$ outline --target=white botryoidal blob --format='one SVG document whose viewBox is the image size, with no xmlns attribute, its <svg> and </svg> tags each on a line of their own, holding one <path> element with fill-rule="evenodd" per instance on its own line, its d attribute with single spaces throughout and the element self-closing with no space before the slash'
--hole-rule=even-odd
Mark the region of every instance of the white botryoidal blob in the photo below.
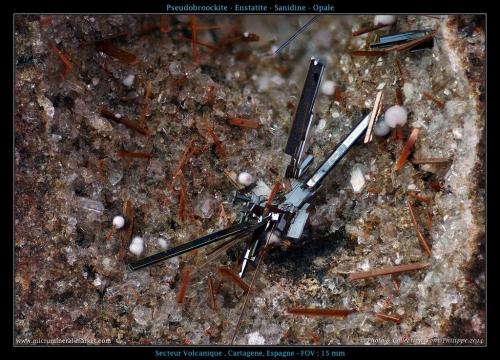
<svg viewBox="0 0 500 360">
<path fill-rule="evenodd" d="M 245 186 L 249 186 L 250 185 L 254 182 L 254 178 L 253 177 L 250 173 L 246 172 L 241 172 L 238 176 L 238 182 L 243 185 Z"/>
<path fill-rule="evenodd" d="M 329 96 L 334 94 L 336 85 L 334 81 L 330 80 L 325 80 L 322 85 L 321 87 L 322 93 Z"/>
<path fill-rule="evenodd" d="M 385 124 L 389 126 L 389 127 L 394 128 L 398 125 L 402 126 L 406 124 L 408 114 L 406 108 L 403 107 L 398 105 L 394 105 L 386 110 L 384 117 Z"/>
<path fill-rule="evenodd" d="M 134 237 L 129 247 L 129 251 L 133 254 L 137 256 L 141 255 L 144 249 L 144 241 L 141 237 L 137 236 L 138 237 Z"/>
<path fill-rule="evenodd" d="M 383 117 L 380 119 L 379 119 L 373 128 L 373 131 L 374 135 L 379 136 L 385 136 L 390 133 L 391 129 L 386 123 Z"/>
<path fill-rule="evenodd" d="M 158 245 L 164 250 L 166 250 L 168 246 L 168 241 L 165 239 L 160 237 L 159 239 L 158 237 Z"/>
<path fill-rule="evenodd" d="M 376 15 L 374 18 L 374 24 L 375 26 L 380 25 L 389 25 L 393 24 L 396 20 L 396 16 L 392 15 Z"/>
<path fill-rule="evenodd" d="M 118 215 L 113 218 L 113 223 L 112 221 L 113 226 L 117 229 L 119 229 L 123 227 L 125 223 L 125 220 L 123 216 Z"/>
<path fill-rule="evenodd" d="M 128 87 L 132 86 L 135 79 L 135 75 L 131 74 L 128 74 L 122 81 L 122 83 L 127 87 Z"/>
</svg>

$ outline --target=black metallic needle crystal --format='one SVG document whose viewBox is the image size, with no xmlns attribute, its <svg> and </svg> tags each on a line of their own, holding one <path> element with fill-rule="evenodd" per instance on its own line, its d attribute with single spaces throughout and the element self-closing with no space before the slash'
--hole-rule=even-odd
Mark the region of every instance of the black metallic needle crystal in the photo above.
<svg viewBox="0 0 500 360">
<path fill-rule="evenodd" d="M 309 68 L 294 118 L 292 126 L 285 149 L 285 153 L 293 157 L 287 171 L 286 177 L 297 178 L 300 165 L 304 159 L 307 148 L 309 133 L 312 123 L 314 105 L 324 69 L 324 64 L 319 60 L 313 57 L 311 59 Z"/>
<path fill-rule="evenodd" d="M 206 246 L 217 241 L 230 237 L 253 231 L 264 225 L 265 221 L 257 223 L 251 222 L 240 223 L 226 229 L 212 233 L 190 242 L 181 245 L 142 259 L 131 263 L 128 266 L 131 271 L 134 271 L 159 262 L 185 253 L 201 247 Z"/>
<path fill-rule="evenodd" d="M 340 142 L 309 179 L 306 183 L 307 187 L 311 189 L 317 188 L 321 184 L 323 180 L 335 166 L 347 153 L 350 149 L 366 130 L 370 119 L 370 113 L 364 117 L 344 139 Z"/>
<path fill-rule="evenodd" d="M 278 206 L 284 210 L 290 211 L 290 209 L 296 212 L 301 209 L 316 192 L 320 187 L 323 181 L 338 163 L 347 153 L 366 130 L 369 122 L 370 114 L 368 114 L 353 129 L 335 148 L 323 162 L 305 182 L 300 181 L 294 186 L 290 192 L 285 195 L 285 201 Z"/>
<path fill-rule="evenodd" d="M 396 34 L 392 34 L 381 36 L 377 42 L 369 44 L 371 49 L 380 49 L 387 48 L 393 46 L 398 45 L 422 38 L 430 34 L 432 30 L 414 30 Z M 429 39 L 429 40 L 419 45 L 411 50 L 417 50 L 425 48 L 432 48 L 433 44 L 433 39 Z"/>
</svg>

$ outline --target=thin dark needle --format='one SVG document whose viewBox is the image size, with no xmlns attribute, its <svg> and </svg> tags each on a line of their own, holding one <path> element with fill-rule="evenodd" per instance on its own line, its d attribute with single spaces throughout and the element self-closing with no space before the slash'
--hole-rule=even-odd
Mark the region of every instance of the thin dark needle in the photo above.
<svg viewBox="0 0 500 360">
<path fill-rule="evenodd" d="M 231 341 L 231 345 L 233 345 L 236 336 L 241 322 L 246 305 L 250 294 L 253 288 L 257 273 L 259 272 L 260 265 L 265 254 L 266 254 L 265 250 L 268 243 L 269 239 L 273 232 L 276 225 L 277 224 L 273 224 L 273 225 L 269 232 L 262 250 L 261 256 L 259 256 L 259 259 L 255 270 L 247 293 L 243 304 L 237 324 Z"/>
<path fill-rule="evenodd" d="M 273 53 L 273 57 L 275 55 L 290 43 L 299 35 L 304 31 L 306 30 L 308 26 L 314 22 L 320 15 L 316 15 L 312 18 L 305 24 L 299 29 L 287 40 Z"/>
</svg>

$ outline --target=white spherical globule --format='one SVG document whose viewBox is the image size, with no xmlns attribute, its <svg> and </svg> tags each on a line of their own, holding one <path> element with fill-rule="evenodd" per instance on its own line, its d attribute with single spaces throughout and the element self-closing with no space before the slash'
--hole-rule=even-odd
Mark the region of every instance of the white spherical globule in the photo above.
<svg viewBox="0 0 500 360">
<path fill-rule="evenodd" d="M 396 20 L 396 16 L 392 15 L 376 15 L 374 18 L 374 24 L 375 26 L 380 25 L 389 25 L 393 24 Z"/>
<path fill-rule="evenodd" d="M 408 115 L 407 111 L 404 107 L 397 105 L 396 105 L 387 109 L 384 116 L 384 120 L 386 124 L 387 125 L 392 128 L 394 128 L 398 125 L 402 126 L 406 124 L 407 120 L 407 115 Z"/>
<path fill-rule="evenodd" d="M 117 229 L 119 229 L 123 227 L 125 223 L 125 218 L 119 215 L 113 218 L 113 226 Z"/>
<path fill-rule="evenodd" d="M 385 122 L 384 118 L 381 118 L 375 125 L 373 128 L 373 134 L 377 136 L 385 136 L 390 133 L 391 129 Z"/>
<path fill-rule="evenodd" d="M 134 237 L 129 247 L 129 251 L 133 254 L 137 256 L 141 255 L 144 249 L 144 242 L 142 238 L 137 236 L 138 237 Z"/>
<path fill-rule="evenodd" d="M 238 182 L 243 185 L 246 186 L 247 186 L 251 185 L 254 181 L 254 179 L 252 175 L 246 172 L 241 172 L 238 176 Z"/>
<path fill-rule="evenodd" d="M 325 80 L 322 85 L 321 89 L 323 93 L 324 94 L 329 96 L 334 94 L 336 85 L 334 81 L 329 80 Z"/>
</svg>

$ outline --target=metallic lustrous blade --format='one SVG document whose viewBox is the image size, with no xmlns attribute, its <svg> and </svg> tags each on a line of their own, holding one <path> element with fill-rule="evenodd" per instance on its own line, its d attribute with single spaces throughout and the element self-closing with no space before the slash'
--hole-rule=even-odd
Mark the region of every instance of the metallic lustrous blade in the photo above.
<svg viewBox="0 0 500 360">
<path fill-rule="evenodd" d="M 223 230 L 218 231 L 181 245 L 153 255 L 131 263 L 128 266 L 131 271 L 134 271 L 170 258 L 180 255 L 198 248 L 206 246 L 217 241 L 225 239 L 233 236 L 240 235 L 254 231 L 266 224 L 267 220 L 262 221 L 257 223 L 249 222 L 240 223 Z"/>
<path fill-rule="evenodd" d="M 309 145 L 310 130 L 313 122 L 313 111 L 314 105 L 324 69 L 324 64 L 319 60 L 313 57 L 311 60 L 309 68 L 294 118 L 291 129 L 285 149 L 285 153 L 292 157 L 291 162 L 287 171 L 286 177 L 297 178 L 300 166 L 305 157 L 305 154 Z"/>
</svg>

